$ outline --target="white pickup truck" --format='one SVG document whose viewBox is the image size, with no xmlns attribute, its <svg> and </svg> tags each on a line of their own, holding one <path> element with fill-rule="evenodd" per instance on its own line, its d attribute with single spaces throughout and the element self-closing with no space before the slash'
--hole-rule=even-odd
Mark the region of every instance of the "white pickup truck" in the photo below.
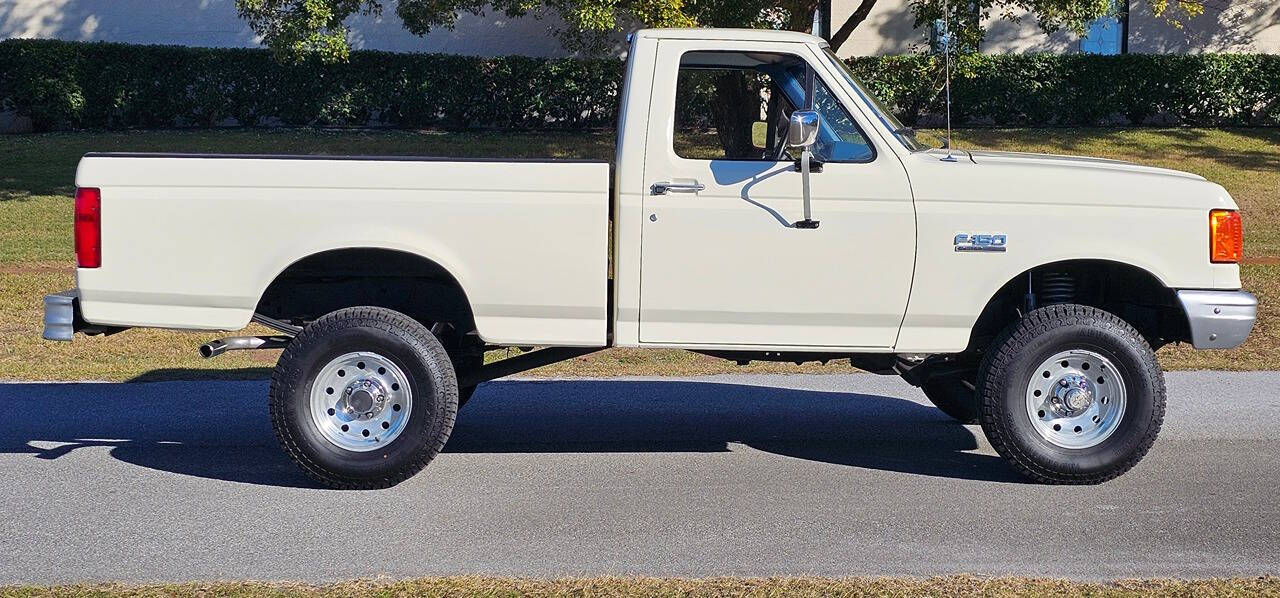
<svg viewBox="0 0 1280 598">
<path fill-rule="evenodd" d="M 950 416 L 981 426 L 993 445 L 1021 474 L 1045 483 L 1099 483 L 1124 473 L 1145 456 L 1163 421 L 1166 388 L 1153 349 L 1175 341 L 1210 350 L 1240 345 L 1255 323 L 1256 298 L 1240 288 L 1241 224 L 1237 206 L 1223 187 L 1191 174 L 1109 160 L 1058 156 L 929 149 L 885 111 L 819 38 L 792 32 L 694 29 L 640 31 L 632 35 L 613 168 L 606 162 L 257 155 L 88 154 L 79 163 L 75 209 L 77 289 L 45 297 L 45 338 L 58 340 L 134 327 L 237 331 L 256 320 L 280 334 L 227 338 L 201 347 L 207 358 L 229 349 L 284 348 L 270 383 L 270 417 L 282 446 L 313 478 L 336 488 L 392 486 L 422 470 L 446 444 L 458 410 L 479 382 L 607 347 L 679 348 L 744 362 L 846 359 L 868 372 L 901 374 Z M 485 365 L 484 351 L 503 346 L 539 349 Z"/>
</svg>

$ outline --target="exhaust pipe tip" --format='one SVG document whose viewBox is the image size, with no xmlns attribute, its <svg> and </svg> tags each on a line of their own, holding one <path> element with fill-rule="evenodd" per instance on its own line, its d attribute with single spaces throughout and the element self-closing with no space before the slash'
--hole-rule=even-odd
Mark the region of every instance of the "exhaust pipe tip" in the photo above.
<svg viewBox="0 0 1280 598">
<path fill-rule="evenodd" d="M 199 347 L 199 351 L 203 358 L 208 359 L 215 357 L 225 352 L 228 348 L 227 344 L 220 340 L 216 340 Z"/>
<path fill-rule="evenodd" d="M 277 349 L 285 347 L 294 337 L 282 336 L 245 336 L 243 337 L 231 337 L 215 340 L 200 346 L 199 351 L 204 358 L 209 359 L 231 350 Z"/>
</svg>

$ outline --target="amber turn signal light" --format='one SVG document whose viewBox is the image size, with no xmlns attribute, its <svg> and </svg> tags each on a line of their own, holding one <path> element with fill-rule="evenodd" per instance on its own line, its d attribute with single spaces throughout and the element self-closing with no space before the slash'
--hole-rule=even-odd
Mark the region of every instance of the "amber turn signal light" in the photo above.
<svg viewBox="0 0 1280 598">
<path fill-rule="evenodd" d="M 1243 251 L 1243 241 L 1242 220 L 1239 212 L 1234 210 L 1211 210 L 1209 216 L 1210 256 L 1212 263 L 1238 263 L 1241 259 Z"/>
</svg>

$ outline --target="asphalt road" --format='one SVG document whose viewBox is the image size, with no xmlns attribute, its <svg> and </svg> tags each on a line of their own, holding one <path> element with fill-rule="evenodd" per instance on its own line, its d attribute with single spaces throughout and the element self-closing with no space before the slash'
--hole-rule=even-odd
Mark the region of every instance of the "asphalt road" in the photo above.
<svg viewBox="0 0 1280 598">
<path fill-rule="evenodd" d="M 308 580 L 471 573 L 547 576 L 613 574 L 668 575 L 928 575 L 960 572 L 1102 579 L 1141 576 L 1229 576 L 1280 573 L 1280 437 L 1280 373 L 1170 373 L 1170 403 L 1164 431 L 1148 458 L 1127 476 L 1097 487 L 1048 487 L 1021 483 L 992 451 L 977 428 L 953 424 L 898 379 L 869 376 L 736 376 L 679 380 L 508 381 L 485 384 L 462 414 L 446 452 L 421 475 L 389 491 L 343 492 L 316 488 L 279 452 L 267 422 L 264 382 L 193 382 L 136 384 L 1 384 L 0 584 L 117 580 L 132 582 L 207 579 Z"/>
</svg>

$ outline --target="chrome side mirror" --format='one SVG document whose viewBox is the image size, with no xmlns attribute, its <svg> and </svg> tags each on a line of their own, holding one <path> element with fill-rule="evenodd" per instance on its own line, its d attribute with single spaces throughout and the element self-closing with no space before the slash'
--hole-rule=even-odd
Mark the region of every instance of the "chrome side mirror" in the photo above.
<svg viewBox="0 0 1280 598">
<path fill-rule="evenodd" d="M 808 110 L 796 110 L 791 115 L 787 135 L 787 145 L 791 148 L 807 148 L 813 145 L 817 139 L 820 121 L 820 116 L 816 111 Z"/>
<path fill-rule="evenodd" d="M 795 229 L 817 229 L 820 221 L 813 220 L 811 216 L 811 206 L 810 179 L 812 154 L 811 149 L 817 140 L 820 122 L 819 114 L 812 110 L 796 110 L 791 115 L 787 135 L 787 144 L 789 148 L 802 150 L 797 161 L 797 168 L 802 174 L 802 191 L 804 219 L 791 224 Z"/>
</svg>

